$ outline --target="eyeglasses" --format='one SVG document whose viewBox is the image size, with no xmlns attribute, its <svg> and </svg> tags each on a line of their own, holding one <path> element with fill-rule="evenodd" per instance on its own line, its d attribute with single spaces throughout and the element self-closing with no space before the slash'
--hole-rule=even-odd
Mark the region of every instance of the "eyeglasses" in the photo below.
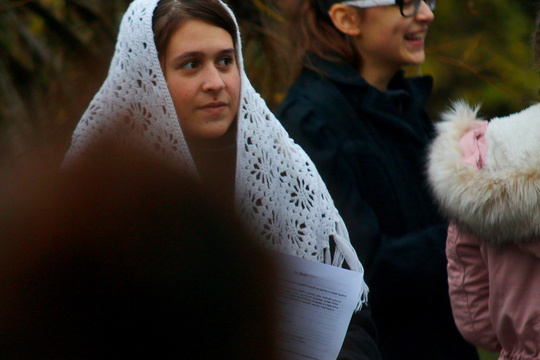
<svg viewBox="0 0 540 360">
<path fill-rule="evenodd" d="M 345 1 L 341 3 L 344 4 L 355 7 L 362 8 L 367 8 L 380 6 L 395 5 L 399 5 L 400 10 L 402 17 L 413 17 L 417 14 L 420 7 L 422 1 L 424 1 L 428 6 L 431 11 L 435 10 L 436 6 L 436 0 L 358 0 L 354 1 Z"/>
</svg>

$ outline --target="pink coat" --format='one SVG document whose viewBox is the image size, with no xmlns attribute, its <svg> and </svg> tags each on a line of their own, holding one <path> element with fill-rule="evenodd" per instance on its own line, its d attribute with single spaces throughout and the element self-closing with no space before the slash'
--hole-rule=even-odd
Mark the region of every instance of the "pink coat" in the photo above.
<svg viewBox="0 0 540 360">
<path fill-rule="evenodd" d="M 462 103 L 457 103 L 452 111 L 445 114 L 445 121 L 438 126 L 439 134 L 432 146 L 429 161 L 430 183 L 441 208 L 452 221 L 447 238 L 448 277 L 453 314 L 459 330 L 468 341 L 489 351 L 500 351 L 499 359 L 540 360 L 540 160 L 540 106 L 536 105 L 509 117 L 493 119 L 489 123 L 476 117 L 477 109 L 471 109 Z"/>
</svg>

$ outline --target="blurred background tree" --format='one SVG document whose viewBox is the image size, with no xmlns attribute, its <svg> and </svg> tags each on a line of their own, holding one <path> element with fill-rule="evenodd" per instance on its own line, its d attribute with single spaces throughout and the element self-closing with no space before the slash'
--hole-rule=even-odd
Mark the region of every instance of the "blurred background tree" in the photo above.
<svg viewBox="0 0 540 360">
<path fill-rule="evenodd" d="M 440 0 L 437 5 L 435 20 L 430 29 L 427 42 L 427 60 L 421 67 L 421 73 L 434 75 L 435 86 L 430 108 L 434 116 L 446 107 L 449 100 L 463 98 L 472 103 L 483 103 L 481 114 L 490 117 L 504 115 L 518 110 L 538 100 L 538 90 L 540 86 L 538 69 L 533 65 L 533 57 L 531 47 L 531 39 L 538 2 L 531 0 L 462 0 L 450 1 Z"/>
<path fill-rule="evenodd" d="M 0 0 L 0 27 L 5 30 L 0 33 L 0 152 L 25 153 L 28 139 L 60 142 L 68 147 L 71 133 L 83 112 L 105 77 L 113 51 L 120 19 L 131 0 Z M 434 93 L 428 108 L 434 118 L 453 100 L 463 98 L 474 104 L 483 103 L 481 114 L 488 117 L 506 114 L 520 109 L 537 100 L 540 83 L 537 69 L 533 66 L 530 40 L 537 4 L 530 0 L 440 0 L 437 5 L 435 22 L 431 26 L 427 42 L 427 60 L 422 66 L 406 69 L 410 75 L 431 74 L 435 79 Z M 298 0 L 226 0 L 237 14 L 242 30 L 247 72 L 255 87 L 273 108 L 280 102 L 293 78 L 295 68 L 291 66 L 287 38 L 280 31 L 286 23 L 278 7 L 281 3 Z"/>
<path fill-rule="evenodd" d="M 29 139 L 47 142 L 67 141 L 77 121 L 104 79 L 114 48 L 120 18 L 130 1 L 125 0 L 0 0 L 0 26 L 3 30 L 0 34 L 0 153 L 8 151 L 19 153 L 26 151 Z"/>
</svg>

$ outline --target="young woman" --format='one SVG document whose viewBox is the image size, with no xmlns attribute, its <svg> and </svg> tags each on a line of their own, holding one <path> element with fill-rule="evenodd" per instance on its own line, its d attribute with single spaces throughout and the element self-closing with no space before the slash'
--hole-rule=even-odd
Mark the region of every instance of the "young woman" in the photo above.
<svg viewBox="0 0 540 360">
<path fill-rule="evenodd" d="M 432 89 L 432 77 L 405 78 L 402 67 L 421 64 L 425 58 L 424 46 L 429 27 L 434 19 L 435 0 L 362 0 L 358 1 L 302 0 L 291 4 L 289 10 L 292 41 L 301 54 L 302 70 L 276 114 L 293 139 L 302 146 L 315 163 L 348 227 L 352 242 L 366 269 L 366 279 L 370 287 L 370 305 L 378 332 L 382 358 L 389 360 L 477 359 L 476 350 L 461 337 L 453 321 L 448 294 L 445 253 L 446 223 L 441 219 L 428 191 L 423 169 L 427 146 L 433 135 L 433 125 L 424 108 Z"/>
<path fill-rule="evenodd" d="M 253 236 L 268 248 L 307 259 L 340 266 L 345 262 L 351 270 L 363 272 L 363 268 L 348 238 L 348 233 L 316 168 L 302 149 L 292 141 L 249 82 L 243 68 L 240 36 L 234 16 L 227 6 L 218 0 L 135 0 L 126 12 L 122 21 L 115 53 L 107 78 L 76 128 L 71 147 L 64 162 L 66 167 L 100 144 L 99 139 L 112 138 L 122 146 L 143 149 L 187 172 L 208 186 L 219 202 L 232 212 L 236 211 L 245 221 Z M 368 333 L 361 345 L 366 349 L 376 348 Z M 359 305 L 365 300 L 368 288 L 364 285 Z"/>
<path fill-rule="evenodd" d="M 540 352 L 540 294 L 536 285 L 540 278 L 540 206 L 540 164 L 539 160 L 540 105 L 536 104 L 518 113 L 486 121 L 477 117 L 478 108 L 472 109 L 463 102 L 459 102 L 442 117 L 446 120 L 438 125 L 439 134 L 432 146 L 429 167 L 430 182 L 441 207 L 451 220 L 447 238 L 448 277 L 452 307 L 457 325 L 464 337 L 481 348 L 500 352 L 500 360 L 537 360 Z M 533 39 L 537 64 L 540 59 L 540 13 Z"/>
</svg>

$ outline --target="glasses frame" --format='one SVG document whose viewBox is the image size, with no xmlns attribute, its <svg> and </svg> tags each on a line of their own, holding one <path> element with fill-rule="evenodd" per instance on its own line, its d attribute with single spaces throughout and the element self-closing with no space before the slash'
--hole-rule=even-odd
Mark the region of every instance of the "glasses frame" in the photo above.
<svg viewBox="0 0 540 360">
<path fill-rule="evenodd" d="M 395 0 L 395 4 L 399 5 L 401 15 L 406 18 L 414 17 L 417 14 L 422 2 L 424 2 L 427 4 L 431 11 L 435 10 L 436 6 L 436 0 L 414 0 L 414 10 L 412 14 L 408 15 L 407 16 L 404 12 L 404 5 L 406 0 Z"/>
</svg>

